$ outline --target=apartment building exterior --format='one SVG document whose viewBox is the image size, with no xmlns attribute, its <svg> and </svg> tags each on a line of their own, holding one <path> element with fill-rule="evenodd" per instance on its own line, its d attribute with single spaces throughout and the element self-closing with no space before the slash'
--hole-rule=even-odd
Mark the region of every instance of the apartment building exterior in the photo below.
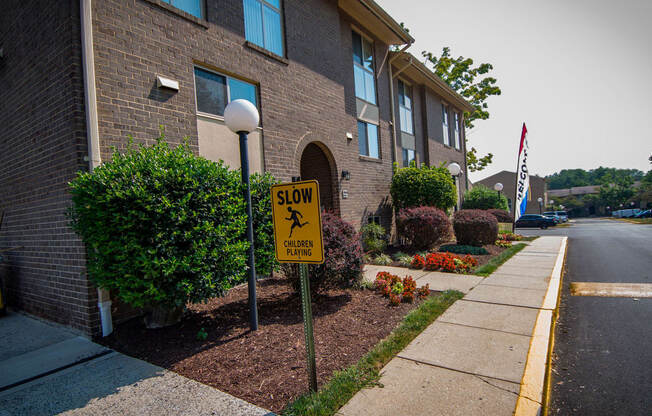
<svg viewBox="0 0 652 416">
<path fill-rule="evenodd" d="M 19 247 L 8 253 L 11 273 L 8 284 L 11 306 L 66 325 L 88 335 L 99 335 L 110 297 L 92 286 L 86 277 L 84 245 L 69 227 L 66 212 L 71 203 L 66 184 L 80 171 L 88 170 L 109 159 L 114 150 L 124 150 L 130 134 L 137 143 L 152 143 L 163 125 L 168 143 L 178 144 L 186 137 L 193 151 L 211 160 L 223 160 L 233 168 L 239 168 L 238 138 L 224 126 L 223 112 L 227 102 L 241 97 L 255 103 L 261 115 L 260 129 L 249 136 L 250 170 L 271 172 L 280 182 L 298 178 L 319 180 L 322 206 L 358 226 L 372 220 L 391 228 L 392 212 L 389 190 L 393 163 L 460 164 L 463 174 L 457 178 L 460 195 L 467 189 L 463 113 L 472 107 L 404 49 L 415 40 L 372 0 L 68 0 L 57 2 L 42 0 L 9 0 L 0 19 L 0 84 L 5 99 L 0 100 L 0 121 L 8 133 L 0 141 L 0 210 L 5 211 L 5 223 L 0 233 L 0 247 Z M 119 318 L 115 303 L 111 314 Z"/>
</svg>

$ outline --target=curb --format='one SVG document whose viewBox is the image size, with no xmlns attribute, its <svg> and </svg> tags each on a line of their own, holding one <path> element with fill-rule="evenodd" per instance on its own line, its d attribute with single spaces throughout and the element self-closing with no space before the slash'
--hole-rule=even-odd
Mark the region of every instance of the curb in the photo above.
<svg viewBox="0 0 652 416">
<path fill-rule="evenodd" d="M 550 362 L 554 341 L 554 333 L 560 299 L 562 276 L 568 244 L 568 237 L 564 237 L 551 276 L 548 288 L 534 327 L 518 398 L 514 413 L 515 416 L 530 416 L 541 415 L 547 412 L 547 402 L 549 397 L 550 371 Z"/>
</svg>

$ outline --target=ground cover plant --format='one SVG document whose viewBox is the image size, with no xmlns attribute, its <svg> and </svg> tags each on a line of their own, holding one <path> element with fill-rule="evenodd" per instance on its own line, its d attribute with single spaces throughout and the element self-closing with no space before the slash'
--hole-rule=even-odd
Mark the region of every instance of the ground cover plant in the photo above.
<svg viewBox="0 0 652 416">
<path fill-rule="evenodd" d="M 447 244 L 439 247 L 438 252 L 448 252 L 458 254 L 485 255 L 489 254 L 487 250 L 483 247 L 479 247 L 467 245 L 451 244 Z"/>
<path fill-rule="evenodd" d="M 186 144 L 173 148 L 166 144 L 162 133 L 153 146 L 130 146 L 124 154 L 115 153 L 110 161 L 90 172 L 80 173 L 70 184 L 73 205 L 70 214 L 72 226 L 81 237 L 87 248 L 89 279 L 99 287 L 111 290 L 119 299 L 133 306 L 170 309 L 181 308 L 188 302 L 200 302 L 222 294 L 245 278 L 247 241 L 244 237 L 246 217 L 239 173 L 228 169 L 225 165 L 196 156 Z M 259 259 L 264 268 L 272 268 L 273 261 Z"/>
<path fill-rule="evenodd" d="M 415 298 L 423 299 L 430 294 L 429 285 L 427 284 L 417 289 L 416 281 L 411 276 L 407 276 L 402 279 L 398 276 L 387 272 L 382 271 L 377 274 L 374 284 L 375 289 L 384 296 L 388 297 L 392 306 L 396 306 L 401 303 L 412 303 Z"/>
<path fill-rule="evenodd" d="M 381 341 L 357 362 L 341 371 L 336 372 L 326 385 L 320 388 L 318 392 L 305 394 L 287 406 L 282 415 L 293 416 L 305 415 L 310 416 L 332 416 L 361 389 L 376 384 L 380 377 L 380 370 L 399 352 L 403 349 L 449 307 L 456 301 L 463 297 L 462 293 L 455 291 L 446 291 L 440 295 L 427 297 L 420 306 L 406 316 L 398 327 L 386 338 Z"/>
<path fill-rule="evenodd" d="M 173 326 L 152 331 L 145 329 L 140 318 L 116 326 L 112 336 L 101 338 L 101 342 L 116 350 L 160 366 L 278 413 L 289 403 L 308 391 L 308 378 L 306 368 L 301 300 L 285 278 L 271 278 L 258 281 L 259 331 L 249 332 L 247 286 L 243 284 L 229 291 L 224 297 L 211 299 L 205 303 L 188 305 L 184 320 Z M 337 371 L 346 371 L 392 332 L 408 312 L 427 303 L 439 314 L 454 297 L 443 298 L 435 294 L 422 301 L 415 297 L 414 302 L 390 306 L 387 298 L 372 290 L 331 288 L 323 291 L 313 298 L 314 329 L 319 387 L 325 386 Z"/>
<path fill-rule="evenodd" d="M 435 271 L 439 270 L 444 272 L 457 273 L 467 273 L 479 264 L 476 259 L 470 255 L 461 256 L 450 253 L 436 253 L 430 253 L 426 256 L 424 269 L 430 271 Z"/>
<path fill-rule="evenodd" d="M 495 242 L 496 247 L 497 246 L 507 248 L 512 247 L 512 242 L 507 240 L 500 240 L 500 239 Z"/>
<path fill-rule="evenodd" d="M 523 240 L 523 236 L 519 234 L 511 233 L 500 233 L 498 234 L 498 238 L 499 240 L 512 241 L 519 241 Z"/>
</svg>

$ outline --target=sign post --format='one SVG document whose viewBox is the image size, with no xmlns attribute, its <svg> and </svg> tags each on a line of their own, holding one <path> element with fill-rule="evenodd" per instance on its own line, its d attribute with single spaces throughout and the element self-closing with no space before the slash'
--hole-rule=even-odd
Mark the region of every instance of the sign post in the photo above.
<svg viewBox="0 0 652 416">
<path fill-rule="evenodd" d="M 275 251 L 277 260 L 282 263 L 293 263 L 298 264 L 301 289 L 302 307 L 308 372 L 311 392 L 317 391 L 317 382 L 313 328 L 313 318 L 311 304 L 310 287 L 307 264 L 322 264 L 324 259 L 319 190 L 318 181 L 312 180 L 275 185 L 271 187 L 271 195 L 274 229 Z"/>
</svg>

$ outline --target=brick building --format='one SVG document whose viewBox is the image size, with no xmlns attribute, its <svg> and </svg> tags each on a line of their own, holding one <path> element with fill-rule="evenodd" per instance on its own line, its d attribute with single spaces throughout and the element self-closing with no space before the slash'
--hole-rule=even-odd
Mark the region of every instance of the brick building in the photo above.
<svg viewBox="0 0 652 416">
<path fill-rule="evenodd" d="M 85 247 L 67 225 L 66 209 L 71 205 L 67 185 L 77 171 L 91 169 L 109 158 L 114 148 L 124 150 L 129 134 L 139 143 L 152 143 L 163 125 L 169 143 L 179 143 L 186 136 L 194 152 L 213 160 L 223 159 L 231 168 L 239 168 L 238 140 L 223 124 L 224 106 L 238 97 L 252 101 L 260 111 L 261 125 L 250 137 L 251 171 L 269 171 L 282 182 L 297 177 L 320 180 L 321 205 L 357 225 L 373 220 L 391 228 L 392 214 L 389 191 L 393 162 L 403 164 L 410 160 L 433 165 L 456 162 L 464 168 L 458 182 L 460 195 L 467 189 L 463 113 L 472 107 L 405 50 L 414 39 L 372 0 L 63 0 L 8 0 L 0 17 L 0 82 L 3 98 L 0 102 L 0 122 L 6 130 L 0 141 L 0 209 L 6 213 L 0 236 L 0 247 L 19 247 L 7 255 L 10 264 L 9 299 L 13 307 L 63 324 L 89 335 L 96 335 L 111 316 L 109 295 L 94 288 L 85 277 Z"/>
<path fill-rule="evenodd" d="M 548 203 L 547 194 L 547 185 L 544 178 L 534 175 L 529 175 L 530 187 L 530 192 L 528 196 L 526 211 L 527 214 L 539 214 L 540 210 L 538 198 L 542 198 L 542 202 L 541 211 L 545 211 Z M 502 193 L 507 197 L 510 211 L 513 214 L 512 206 L 515 195 L 516 183 L 516 177 L 514 172 L 502 171 L 484 179 L 474 183 L 474 186 L 481 185 L 493 189 L 495 184 L 499 182 L 503 184 L 503 188 Z"/>
</svg>

